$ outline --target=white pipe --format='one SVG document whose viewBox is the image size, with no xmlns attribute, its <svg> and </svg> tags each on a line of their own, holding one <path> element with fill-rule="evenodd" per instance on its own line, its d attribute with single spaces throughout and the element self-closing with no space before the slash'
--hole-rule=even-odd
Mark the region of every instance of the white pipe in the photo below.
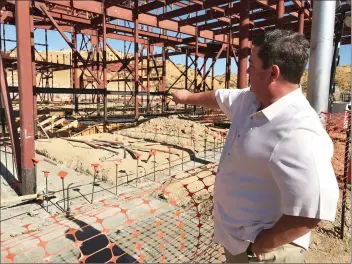
<svg viewBox="0 0 352 264">
<path fill-rule="evenodd" d="M 310 45 L 310 53 L 308 77 L 308 87 L 307 98 L 312 106 L 319 115 L 322 112 L 327 112 L 328 108 L 329 88 L 333 48 L 335 13 L 336 1 L 314 1 L 313 16 Z"/>
</svg>

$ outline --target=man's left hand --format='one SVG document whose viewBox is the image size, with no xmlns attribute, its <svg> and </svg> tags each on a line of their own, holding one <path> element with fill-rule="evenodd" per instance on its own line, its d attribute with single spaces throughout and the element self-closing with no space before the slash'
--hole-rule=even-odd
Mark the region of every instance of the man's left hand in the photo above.
<svg viewBox="0 0 352 264">
<path fill-rule="evenodd" d="M 268 246 L 269 232 L 268 230 L 263 230 L 256 238 L 251 248 L 252 253 L 257 257 L 260 262 L 263 258 L 262 254 L 264 253 L 268 253 L 275 250 L 277 248 L 273 248 Z"/>
</svg>

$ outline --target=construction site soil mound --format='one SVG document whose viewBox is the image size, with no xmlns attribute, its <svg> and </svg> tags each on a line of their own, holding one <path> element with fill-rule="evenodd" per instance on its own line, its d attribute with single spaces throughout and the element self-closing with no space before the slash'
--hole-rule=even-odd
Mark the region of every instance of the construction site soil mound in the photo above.
<svg viewBox="0 0 352 264">
<path fill-rule="evenodd" d="M 145 122 L 134 128 L 129 128 L 121 131 L 120 134 L 139 139 L 144 139 L 176 146 L 180 146 L 191 150 L 197 153 L 204 152 L 205 148 L 208 150 L 216 149 L 220 149 L 224 143 L 226 138 L 227 129 L 219 129 L 197 122 L 178 118 L 177 116 L 171 116 L 167 117 L 161 117 L 152 119 Z"/>
<path fill-rule="evenodd" d="M 98 178 L 113 183 L 116 181 L 116 172 L 118 169 L 118 184 L 132 180 L 137 177 L 139 178 L 151 173 L 154 169 L 154 156 L 151 156 L 151 150 L 156 151 L 155 158 L 155 167 L 158 172 L 169 167 L 169 157 L 171 158 L 170 165 L 174 166 L 181 163 L 181 158 L 182 154 L 185 162 L 190 159 L 190 154 L 186 151 L 174 148 L 169 150 L 168 146 L 142 140 L 138 140 L 120 135 L 105 133 L 92 135 L 72 138 L 56 138 L 45 140 L 38 140 L 36 143 L 36 152 L 60 164 L 62 164 L 78 172 L 88 175 L 94 175 L 94 169 L 92 164 L 99 164 L 98 171 Z M 117 169 L 116 165 L 116 161 L 120 161 Z M 138 167 L 138 176 L 137 173 L 137 165 Z"/>
</svg>

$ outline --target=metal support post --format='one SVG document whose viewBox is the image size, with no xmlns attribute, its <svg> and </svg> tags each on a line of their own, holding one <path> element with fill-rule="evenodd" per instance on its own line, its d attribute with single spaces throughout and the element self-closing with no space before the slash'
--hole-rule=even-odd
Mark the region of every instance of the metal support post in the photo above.
<svg viewBox="0 0 352 264">
<path fill-rule="evenodd" d="M 249 31 L 249 12 L 250 8 L 249 4 L 250 0 L 244 0 L 239 4 L 241 5 L 240 14 L 240 38 L 239 36 L 240 46 L 238 62 L 238 78 L 237 87 L 241 89 L 247 87 L 247 74 L 248 62 L 247 64 L 249 49 L 249 43 L 248 39 Z"/>
<path fill-rule="evenodd" d="M 314 109 L 319 114 L 328 110 L 329 87 L 331 68 L 333 47 L 334 31 L 335 11 L 336 1 L 314 1 L 314 8 L 310 43 L 309 75 L 308 76 L 308 85 L 307 98 Z"/>
<path fill-rule="evenodd" d="M 299 12 L 298 30 L 299 33 L 304 34 L 304 5 L 302 0 L 300 1 L 301 5 Z"/>
<path fill-rule="evenodd" d="M 31 1 L 15 1 L 16 9 L 15 11 L 17 43 L 18 54 L 22 54 L 18 58 L 18 74 L 20 105 L 20 117 L 21 139 L 21 154 L 22 172 L 21 195 L 36 193 L 36 170 L 32 160 L 35 155 L 35 128 L 34 117 L 36 113 L 34 113 L 35 107 L 33 97 L 34 92 L 33 87 L 32 51 L 31 42 L 31 22 L 30 9 Z"/>
<path fill-rule="evenodd" d="M 103 21 L 102 20 L 103 28 L 103 51 L 102 49 L 103 55 L 102 61 L 103 71 L 103 88 L 105 89 L 104 98 L 104 128 L 106 132 L 107 118 L 107 108 L 108 100 L 106 90 L 107 92 L 107 62 L 106 49 L 107 45 L 106 40 L 106 9 L 104 8 L 102 17 Z"/>
<path fill-rule="evenodd" d="M 277 8 L 276 6 L 277 12 L 277 18 L 276 27 L 280 29 L 282 29 L 284 25 L 284 18 L 285 8 L 285 4 L 284 0 L 278 0 L 277 3 Z"/>
<path fill-rule="evenodd" d="M 134 0 L 134 5 L 135 7 L 133 11 L 134 25 L 134 72 L 135 70 L 134 77 L 134 86 L 135 96 L 134 100 L 135 106 L 135 118 L 138 119 L 139 115 L 139 99 L 138 101 L 139 84 L 138 80 L 139 76 L 139 69 L 138 65 L 139 61 L 138 44 L 139 35 L 138 8 L 138 0 Z"/>
</svg>

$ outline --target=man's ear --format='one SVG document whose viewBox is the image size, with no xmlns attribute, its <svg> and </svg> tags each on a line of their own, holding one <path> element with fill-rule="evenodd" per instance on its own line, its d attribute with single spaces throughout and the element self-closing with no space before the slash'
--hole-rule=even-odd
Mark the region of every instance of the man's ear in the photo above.
<svg viewBox="0 0 352 264">
<path fill-rule="evenodd" d="M 280 68 L 276 65 L 274 65 L 270 68 L 272 69 L 271 76 L 272 81 L 277 80 L 280 76 L 281 72 L 280 74 Z"/>
</svg>

